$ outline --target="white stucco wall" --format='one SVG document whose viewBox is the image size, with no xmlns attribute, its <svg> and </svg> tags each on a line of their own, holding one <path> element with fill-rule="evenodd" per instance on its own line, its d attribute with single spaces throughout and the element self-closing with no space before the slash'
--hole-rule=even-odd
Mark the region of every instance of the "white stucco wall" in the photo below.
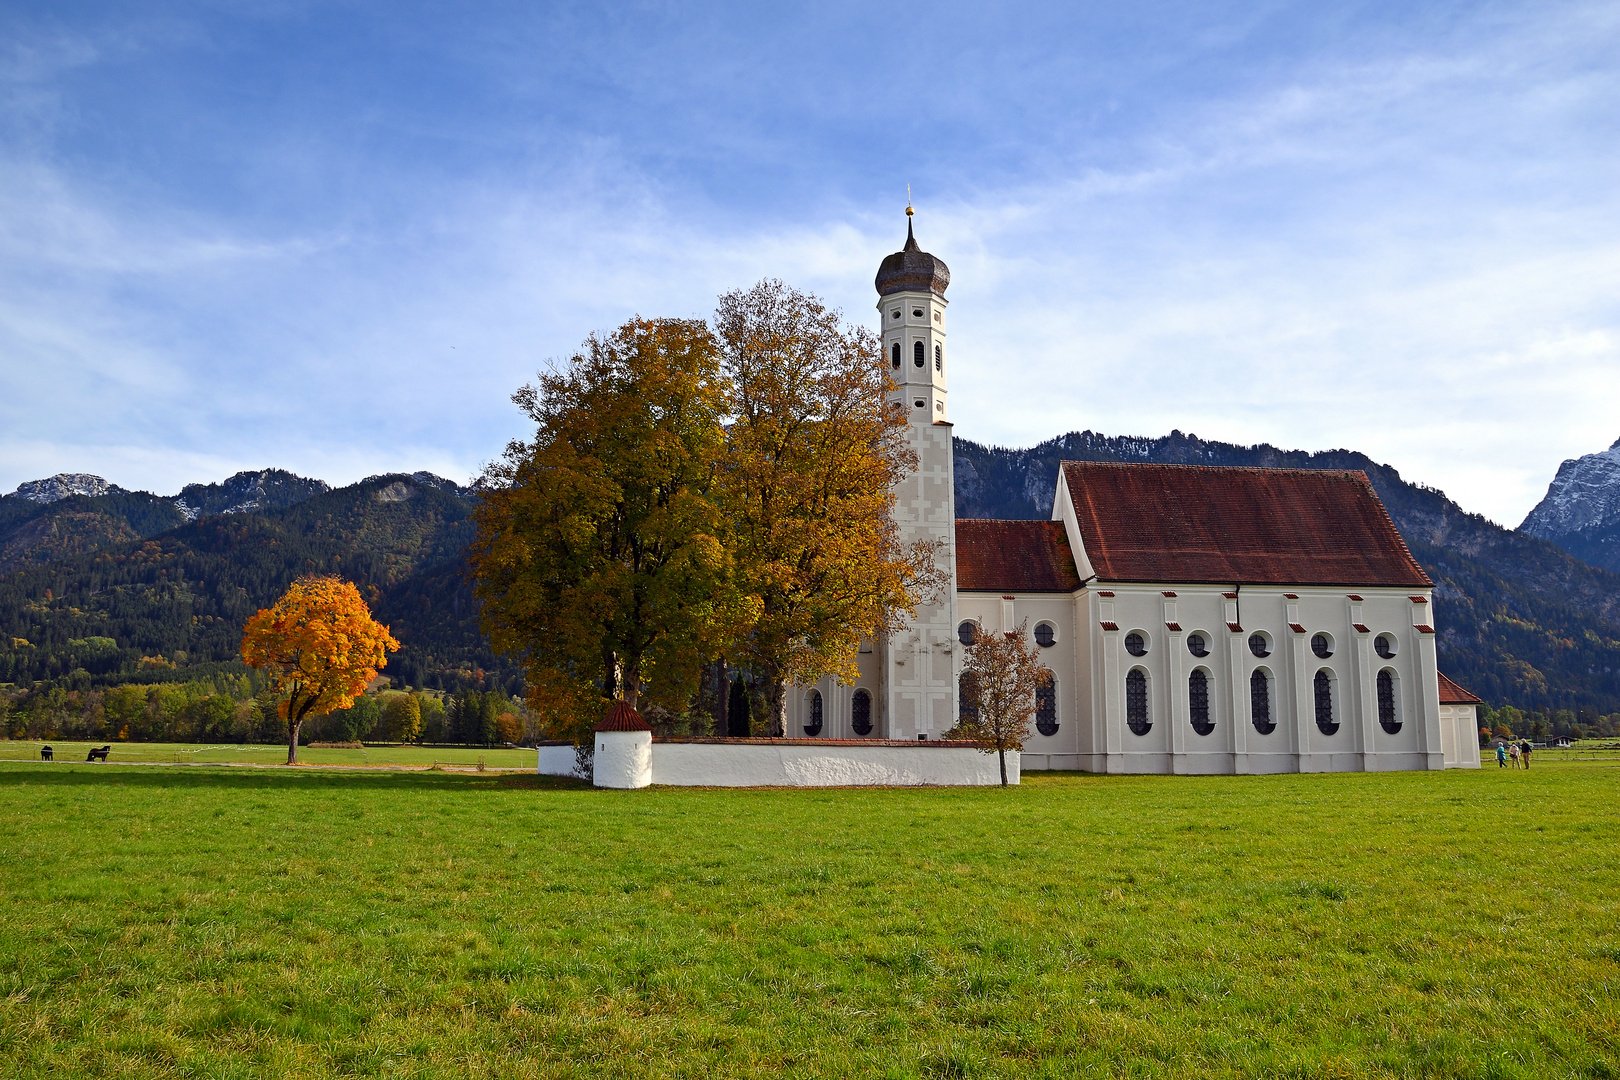
<svg viewBox="0 0 1620 1080">
<path fill-rule="evenodd" d="M 799 787 L 844 786 L 976 786 L 1000 784 L 997 756 L 970 747 L 872 744 L 853 745 L 807 740 L 797 742 L 782 740 L 766 742 L 654 742 L 651 746 L 651 783 L 679 786 L 776 786 Z M 1018 754 L 1007 754 L 1008 783 L 1019 783 L 1020 767 Z M 598 773 L 601 777 L 601 750 L 598 751 Z"/>
<path fill-rule="evenodd" d="M 621 732 L 597 732 L 594 736 L 596 744 L 593 783 L 598 787 L 625 789 L 647 787 L 652 781 L 652 735 L 649 731 Z"/>
<path fill-rule="evenodd" d="M 577 756 L 576 747 L 571 743 L 558 743 L 556 744 L 543 744 L 538 747 L 537 774 L 544 775 L 577 777 Z"/>
</svg>

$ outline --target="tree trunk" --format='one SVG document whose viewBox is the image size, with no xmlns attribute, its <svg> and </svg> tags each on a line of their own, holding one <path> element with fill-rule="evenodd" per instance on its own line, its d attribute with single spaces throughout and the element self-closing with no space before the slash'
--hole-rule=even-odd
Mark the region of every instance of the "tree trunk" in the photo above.
<svg viewBox="0 0 1620 1080">
<path fill-rule="evenodd" d="M 622 691 L 622 699 L 633 708 L 637 707 L 639 692 L 639 671 L 636 666 L 627 664 L 621 675 Z"/>
<path fill-rule="evenodd" d="M 998 747 L 998 756 L 1000 768 L 1000 774 L 1001 786 L 1005 787 L 1008 786 L 1007 772 L 1005 761 L 1005 747 Z"/>
<path fill-rule="evenodd" d="M 768 733 L 770 737 L 777 738 L 784 737 L 786 732 L 786 682 L 778 677 L 771 677 L 765 682 L 766 702 L 770 719 Z"/>
<path fill-rule="evenodd" d="M 724 737 L 730 735 L 729 720 L 729 704 L 731 685 L 727 672 L 727 663 L 723 658 L 714 662 L 717 693 L 715 717 L 715 736 Z"/>
<path fill-rule="evenodd" d="M 289 739 L 287 764 L 292 765 L 297 763 L 298 734 L 301 726 L 301 721 L 296 722 L 289 722 Z"/>
</svg>

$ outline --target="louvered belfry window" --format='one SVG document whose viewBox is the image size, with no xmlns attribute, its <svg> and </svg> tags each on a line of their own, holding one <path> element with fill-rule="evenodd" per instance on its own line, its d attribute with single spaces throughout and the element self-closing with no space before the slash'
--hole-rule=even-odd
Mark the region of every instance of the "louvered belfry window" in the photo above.
<svg viewBox="0 0 1620 1080">
<path fill-rule="evenodd" d="M 1402 725 L 1397 716 L 1394 675 L 1389 669 L 1379 671 L 1377 678 L 1377 699 L 1380 724 L 1386 733 L 1395 734 L 1401 730 Z"/>
<path fill-rule="evenodd" d="M 1252 723 L 1256 730 L 1263 735 L 1272 733 L 1276 726 L 1271 717 L 1270 682 L 1265 671 L 1257 670 L 1252 673 L 1250 678 Z"/>
<path fill-rule="evenodd" d="M 1140 736 L 1147 734 L 1151 727 L 1149 712 L 1146 674 L 1139 668 L 1130 670 L 1126 678 L 1126 715 L 1127 725 L 1133 734 Z"/>
<path fill-rule="evenodd" d="M 1189 677 L 1189 701 L 1191 725 L 1199 736 L 1207 736 L 1214 730 L 1214 724 L 1210 717 L 1209 690 L 1209 681 L 1207 673 L 1202 668 L 1193 670 Z"/>
<path fill-rule="evenodd" d="M 914 342 L 914 367 L 921 368 L 925 366 L 925 346 L 921 340 Z"/>
<path fill-rule="evenodd" d="M 891 352 L 892 354 L 892 367 L 898 369 L 901 365 L 901 346 L 898 341 L 893 343 Z"/>
</svg>

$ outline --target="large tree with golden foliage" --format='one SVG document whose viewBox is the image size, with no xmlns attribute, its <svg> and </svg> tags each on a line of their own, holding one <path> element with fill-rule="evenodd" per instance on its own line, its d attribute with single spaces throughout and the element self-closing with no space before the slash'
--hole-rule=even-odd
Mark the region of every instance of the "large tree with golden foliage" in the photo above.
<svg viewBox="0 0 1620 1080">
<path fill-rule="evenodd" d="M 791 682 L 809 684 L 829 674 L 853 684 L 860 639 L 892 629 L 938 586 L 933 545 L 904 546 L 892 513 L 892 489 L 916 464 L 904 413 L 887 404 L 893 389 L 877 338 L 864 328 L 847 326 L 817 298 L 772 279 L 721 296 L 714 320 L 731 396 L 723 473 L 725 514 L 732 528 L 744 590 L 757 599 L 758 616 L 729 655 L 752 670 L 763 686 L 773 736 L 785 733 L 786 686 Z"/>
<path fill-rule="evenodd" d="M 728 400 L 716 342 L 702 321 L 636 319 L 606 337 L 591 336 L 577 354 L 519 391 L 513 399 L 537 425 L 531 441 L 510 443 L 502 458 L 486 470 L 469 558 L 481 604 L 481 623 L 495 648 L 517 656 L 525 669 L 529 701 L 554 736 L 578 738 L 596 722 L 603 698 L 643 699 L 682 710 L 693 694 L 699 670 L 751 618 L 752 608 L 735 587 L 732 540 L 716 491 Z"/>
<path fill-rule="evenodd" d="M 241 651 L 243 662 L 270 672 L 273 690 L 279 699 L 278 713 L 288 726 L 288 765 L 297 762 L 298 731 L 303 720 L 349 707 L 386 663 L 386 654 L 401 647 L 385 627 L 375 621 L 355 585 L 332 576 L 309 576 L 295 582 L 271 609 L 261 609 L 245 623 Z"/>
<path fill-rule="evenodd" d="M 963 669 L 961 715 L 958 725 L 946 737 L 977 741 L 986 752 L 998 753 L 1002 786 L 1007 786 L 1006 753 L 1021 752 L 1028 735 L 1028 726 L 1035 713 L 1037 689 L 1049 685 L 1053 674 L 1038 661 L 1038 649 L 1029 642 L 1026 623 L 1004 633 L 987 632 L 974 622 L 974 643 L 967 648 Z"/>
</svg>

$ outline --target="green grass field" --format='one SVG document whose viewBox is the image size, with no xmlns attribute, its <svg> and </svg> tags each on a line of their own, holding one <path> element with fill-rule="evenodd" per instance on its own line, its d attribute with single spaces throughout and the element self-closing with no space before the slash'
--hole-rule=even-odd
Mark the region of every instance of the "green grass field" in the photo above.
<svg viewBox="0 0 1620 1080">
<path fill-rule="evenodd" d="M 483 759 L 487 768 L 536 768 L 536 756 L 533 750 L 497 748 L 438 748 L 413 746 L 367 747 L 360 749 L 300 746 L 299 763 L 310 765 L 376 766 L 381 765 L 429 768 L 435 764 L 472 767 Z M 286 765 L 287 744 L 263 745 L 172 743 L 114 743 L 108 763 L 182 764 L 237 764 Z M 84 763 L 88 749 L 109 743 L 65 742 L 51 739 L 43 743 L 36 741 L 0 742 L 0 762 L 39 760 L 41 745 L 52 746 L 56 765 L 65 762 Z"/>
<path fill-rule="evenodd" d="M 610 792 L 518 775 L 12 764 L 0 771 L 0 1076 L 645 1076 L 1620 1077 L 1620 769 L 1592 763 L 1515 772 L 1211 778 L 1032 776 L 1018 789 Z"/>
</svg>

